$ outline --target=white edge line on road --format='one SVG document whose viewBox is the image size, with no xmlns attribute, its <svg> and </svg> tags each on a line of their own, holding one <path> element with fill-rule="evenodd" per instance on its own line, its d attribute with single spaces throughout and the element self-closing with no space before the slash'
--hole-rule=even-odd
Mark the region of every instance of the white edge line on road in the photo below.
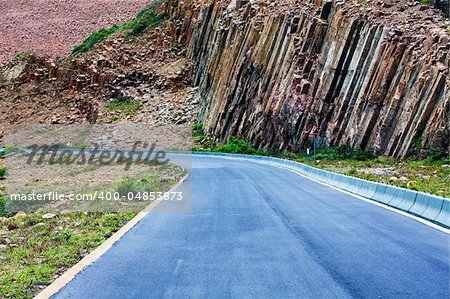
<svg viewBox="0 0 450 299">
<path fill-rule="evenodd" d="M 354 197 L 365 202 L 375 205 L 394 212 L 399 214 L 413 219 L 426 225 L 445 233 L 450 235 L 450 230 L 438 225 L 423 218 L 418 217 L 414 215 L 398 209 L 394 208 L 382 203 L 380 203 L 374 200 L 367 198 L 361 196 L 347 191 L 334 186 L 330 185 L 326 183 L 307 176 L 297 171 L 287 168 L 280 166 L 276 167 L 287 170 L 292 172 L 300 176 L 304 177 L 313 181 L 331 188 Z"/>
<path fill-rule="evenodd" d="M 56 294 L 74 278 L 78 274 L 96 261 L 101 256 L 105 253 L 118 241 L 147 215 L 155 209 L 160 202 L 156 202 L 147 207 L 101 245 L 68 270 L 51 284 L 33 298 L 38 299 L 47 299 Z M 300 176 L 326 186 L 359 199 L 370 204 L 378 206 L 404 216 L 408 217 L 447 234 L 450 234 L 450 230 L 433 223 L 424 219 L 411 214 L 389 206 L 344 190 L 312 178 L 297 171 L 277 165 L 270 165 L 247 159 L 243 160 L 263 165 L 272 166 L 281 169 L 287 170 Z M 173 186 L 169 192 L 174 190 L 181 186 L 189 176 L 187 173 L 177 184 Z M 230 157 L 214 156 L 207 156 L 213 158 L 235 160 Z"/>
<path fill-rule="evenodd" d="M 450 229 L 441 226 L 434 223 L 423 218 L 418 217 L 414 215 L 378 202 L 374 200 L 367 198 L 361 196 L 347 191 L 315 179 L 299 172 L 295 170 L 279 165 L 262 163 L 258 161 L 244 158 L 239 158 L 239 159 L 263 165 L 271 166 L 290 171 L 300 176 L 313 181 L 331 188 L 354 197 L 358 199 L 373 205 L 383 208 L 401 215 L 415 220 L 423 224 L 438 230 L 442 232 L 450 235 Z M 215 156 L 211 155 L 206 157 L 211 157 L 221 159 L 236 160 L 231 157 L 223 156 Z"/>
<path fill-rule="evenodd" d="M 142 211 L 140 212 L 132 219 L 102 244 L 76 264 L 70 268 L 63 274 L 47 287 L 34 297 L 36 299 L 48 299 L 57 293 L 81 272 L 96 261 L 100 257 L 105 253 L 118 241 L 144 218 L 156 208 L 161 201 L 156 201 L 148 206 Z M 183 184 L 190 174 L 187 174 L 167 192 L 171 192 L 175 190 Z"/>
</svg>

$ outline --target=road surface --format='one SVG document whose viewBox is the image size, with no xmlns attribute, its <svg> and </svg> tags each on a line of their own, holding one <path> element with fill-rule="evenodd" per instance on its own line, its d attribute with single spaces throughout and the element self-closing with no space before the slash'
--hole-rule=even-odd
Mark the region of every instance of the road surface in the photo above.
<svg viewBox="0 0 450 299">
<path fill-rule="evenodd" d="M 55 298 L 325 298 L 449 298 L 449 244 L 449 235 L 411 219 L 297 175 L 289 171 L 256 163 L 204 157 L 194 157 L 192 165 L 192 174 L 185 186 L 192 184 L 192 212 L 156 212 L 147 216 L 92 265 L 82 272 L 57 294 Z"/>
</svg>

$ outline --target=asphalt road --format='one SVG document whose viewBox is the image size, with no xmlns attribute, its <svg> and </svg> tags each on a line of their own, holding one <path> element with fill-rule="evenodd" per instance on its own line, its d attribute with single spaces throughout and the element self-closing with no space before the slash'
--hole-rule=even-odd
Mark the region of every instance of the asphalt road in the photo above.
<svg viewBox="0 0 450 299">
<path fill-rule="evenodd" d="M 450 240 L 449 235 L 411 219 L 299 176 L 289 171 L 248 162 L 202 157 L 195 157 L 192 166 L 192 175 L 182 188 L 188 189 L 192 185 L 192 210 L 188 212 L 156 212 L 147 216 L 92 265 L 81 273 L 54 297 L 58 298 L 351 298 L 450 298 L 449 283 Z"/>
</svg>

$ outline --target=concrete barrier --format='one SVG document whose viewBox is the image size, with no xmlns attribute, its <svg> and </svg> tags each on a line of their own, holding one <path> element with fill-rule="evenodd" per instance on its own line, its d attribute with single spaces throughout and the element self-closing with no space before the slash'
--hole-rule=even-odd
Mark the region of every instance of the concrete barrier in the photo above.
<svg viewBox="0 0 450 299">
<path fill-rule="evenodd" d="M 397 187 L 392 186 L 388 186 L 393 189 L 393 195 L 391 200 L 388 204 L 389 206 L 408 212 L 414 204 L 416 199 L 417 193 L 417 192 Z"/>
<path fill-rule="evenodd" d="M 445 199 L 435 196 L 419 192 L 415 203 L 410 210 L 410 212 L 419 216 L 429 219 L 436 219 L 440 213 L 442 209 Z"/>
<path fill-rule="evenodd" d="M 393 196 L 393 189 L 386 185 L 382 184 L 378 184 L 374 196 L 371 198 L 374 200 L 381 203 L 387 204 L 392 200 Z"/>
<path fill-rule="evenodd" d="M 409 212 L 412 207 L 415 203 L 418 193 L 417 191 L 407 190 L 409 189 L 404 189 L 403 200 L 398 206 L 394 206 L 394 207 L 404 211 Z"/>
<path fill-rule="evenodd" d="M 364 181 L 361 186 L 361 187 L 358 192 L 358 194 L 367 198 L 371 198 L 374 196 L 378 184 L 374 182 L 366 181 Z"/>
<path fill-rule="evenodd" d="M 423 196 L 421 193 L 419 196 L 419 193 L 414 204 L 410 209 L 409 212 L 416 215 L 421 215 L 424 213 L 428 206 L 430 199 L 428 196 Z M 437 215 L 435 215 L 434 219 Z"/>
<path fill-rule="evenodd" d="M 277 158 L 246 155 L 237 155 L 217 153 L 195 153 L 193 154 L 220 157 L 236 160 L 241 159 L 278 167 L 290 169 L 299 173 L 330 185 L 372 200 L 388 205 L 392 207 L 418 216 L 446 227 L 450 227 L 450 200 L 444 198 L 380 183 L 373 182 L 336 173 L 316 168 L 300 163 Z"/>
<path fill-rule="evenodd" d="M 400 205 L 403 201 L 404 199 L 405 189 L 400 188 L 393 186 L 388 186 L 386 190 L 386 193 L 388 193 L 392 194 L 391 198 L 388 204 L 388 205 L 392 207 L 396 207 Z"/>
<path fill-rule="evenodd" d="M 450 228 L 450 200 L 446 199 L 445 199 L 441 210 L 439 214 L 434 220 L 437 224 L 439 224 L 448 228 Z"/>
</svg>

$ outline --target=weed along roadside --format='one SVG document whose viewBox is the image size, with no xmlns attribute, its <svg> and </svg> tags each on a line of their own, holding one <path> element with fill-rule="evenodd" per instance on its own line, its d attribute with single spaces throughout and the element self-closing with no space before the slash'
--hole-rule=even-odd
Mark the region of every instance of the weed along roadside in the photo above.
<svg viewBox="0 0 450 299">
<path fill-rule="evenodd" d="M 450 158 L 439 151 L 431 151 L 430 155 L 421 159 L 412 156 L 402 160 L 389 157 L 376 157 L 371 150 L 354 149 L 346 145 L 335 147 L 325 147 L 319 148 L 317 155 L 318 162 L 317 167 L 323 169 L 347 175 L 354 177 L 387 184 L 408 189 L 450 198 Z M 257 150 L 246 141 L 235 137 L 230 137 L 226 143 L 215 142 L 211 135 L 204 132 L 202 123 L 193 124 L 193 130 L 195 144 L 193 150 L 196 151 L 219 152 L 237 154 L 245 154 L 278 157 L 307 164 L 311 163 L 307 156 L 306 151 L 298 153 Z"/>
<path fill-rule="evenodd" d="M 122 165 L 78 165 L 74 164 L 62 166 L 55 164 L 44 165 L 32 164 L 24 169 L 17 160 L 7 164 L 12 165 L 5 180 L 0 180 L 0 184 L 19 190 L 27 194 L 27 186 L 32 186 L 33 190 L 44 192 L 51 186 L 51 190 L 60 194 L 82 194 L 86 196 L 96 194 L 101 205 L 91 202 L 76 204 L 68 201 L 56 206 L 52 203 L 33 211 L 10 213 L 6 204 L 5 187 L 1 185 L 0 208 L 0 232 L 0 298 L 31 298 L 50 284 L 67 270 L 107 240 L 150 204 L 156 203 L 150 199 L 143 201 L 144 194 L 158 194 L 167 191 L 185 176 L 184 169 L 170 164 L 152 163 L 148 166 L 134 166 L 125 172 Z M 26 159 L 26 157 L 11 156 L 6 159 Z M 126 198 L 118 203 L 115 197 Z M 18 177 L 29 177 L 21 180 L 12 179 Z M 28 203 L 25 207 L 31 207 Z"/>
<path fill-rule="evenodd" d="M 450 72 L 450 22 L 446 0 L 275 0 L 172 0 L 32 1 L 10 0 L 1 2 L 0 37 L 0 299 L 45 298 L 202 297 L 235 298 L 389 298 L 394 297 L 450 298 L 447 238 L 450 233 Z M 30 52 L 14 52 L 34 44 Z"/>
</svg>

